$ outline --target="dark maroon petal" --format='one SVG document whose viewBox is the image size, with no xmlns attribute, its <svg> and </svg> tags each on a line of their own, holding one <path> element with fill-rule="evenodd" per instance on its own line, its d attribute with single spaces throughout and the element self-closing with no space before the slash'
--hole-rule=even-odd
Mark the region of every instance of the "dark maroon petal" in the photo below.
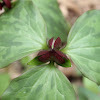
<svg viewBox="0 0 100 100">
<path fill-rule="evenodd" d="M 65 62 L 64 58 L 57 53 L 55 52 L 53 56 L 54 56 L 54 60 L 57 64 L 61 64 L 65 63 Z"/>
<path fill-rule="evenodd" d="M 48 53 L 41 55 L 38 59 L 39 61 L 44 62 L 44 63 L 49 61 L 50 59 L 50 53 L 48 51 Z"/>
<path fill-rule="evenodd" d="M 54 46 L 54 48 L 59 48 L 61 44 L 61 40 L 59 36 L 55 41 Z"/>
<path fill-rule="evenodd" d="M 0 10 L 2 10 L 2 3 L 0 3 Z"/>
<path fill-rule="evenodd" d="M 60 51 L 56 50 L 55 52 L 61 56 L 66 59 L 68 59 L 68 58 L 65 54 Z"/>
<path fill-rule="evenodd" d="M 50 49 L 51 47 L 52 49 L 52 45 L 54 38 L 51 38 L 48 43 Z"/>
<path fill-rule="evenodd" d="M 11 9 L 11 1 L 9 0 L 3 0 L 3 1 L 8 8 Z"/>
<path fill-rule="evenodd" d="M 45 50 L 44 51 L 40 51 L 37 56 L 40 56 L 48 53 L 50 51 Z"/>
</svg>

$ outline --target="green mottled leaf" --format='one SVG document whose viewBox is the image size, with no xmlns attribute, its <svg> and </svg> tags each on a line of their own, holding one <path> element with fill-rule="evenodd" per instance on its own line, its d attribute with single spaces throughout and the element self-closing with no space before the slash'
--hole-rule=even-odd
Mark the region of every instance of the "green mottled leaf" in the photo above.
<svg viewBox="0 0 100 100">
<path fill-rule="evenodd" d="M 84 77 L 83 80 L 84 87 L 93 92 L 97 94 L 99 94 L 100 92 L 98 85 L 92 81 Z"/>
<path fill-rule="evenodd" d="M 33 1 L 35 4 L 39 9 L 47 25 L 48 35 L 47 34 L 48 38 L 49 39 L 53 37 L 56 39 L 58 37 L 59 37 L 63 40 L 61 41 L 66 41 L 67 40 L 67 36 L 70 28 L 68 23 L 66 23 L 66 21 L 62 15 L 61 10 L 60 12 L 59 7 L 57 1 L 58 0 L 33 0 Z"/>
<path fill-rule="evenodd" d="M 27 67 L 27 63 L 33 58 L 31 56 L 27 56 L 23 58 L 20 60 L 21 65 L 25 67 Z"/>
<path fill-rule="evenodd" d="M 6 73 L 1 73 L 0 76 L 0 97 L 2 95 L 5 90 L 8 86 L 10 82 L 10 76 Z"/>
<path fill-rule="evenodd" d="M 76 99 L 73 88 L 72 87 L 70 83 L 66 78 L 57 68 L 52 65 L 45 65 L 47 66 L 36 67 L 23 74 L 23 75 L 13 80 L 8 88 L 5 92 L 2 97 L 2 100 L 76 100 Z"/>
<path fill-rule="evenodd" d="M 100 96 L 98 94 L 94 93 L 87 89 L 82 87 L 81 86 L 78 90 L 79 94 L 79 100 L 100 100 Z"/>
<path fill-rule="evenodd" d="M 66 55 L 67 53 L 70 58 L 71 58 L 74 63 L 83 74 L 88 78 L 92 80 L 98 84 L 100 84 L 100 10 L 92 10 L 94 11 L 89 11 L 82 15 L 76 22 L 72 28 L 69 34 L 67 43 L 67 47 L 65 49 Z"/>
<path fill-rule="evenodd" d="M 18 0 L 16 4 L 12 9 L 5 13 L 0 17 L 0 68 L 6 66 L 11 63 L 21 58 L 38 50 L 43 49 L 45 48 L 46 42 L 46 27 L 44 21 L 39 12 L 31 0 L 27 1 L 28 0 Z"/>
</svg>

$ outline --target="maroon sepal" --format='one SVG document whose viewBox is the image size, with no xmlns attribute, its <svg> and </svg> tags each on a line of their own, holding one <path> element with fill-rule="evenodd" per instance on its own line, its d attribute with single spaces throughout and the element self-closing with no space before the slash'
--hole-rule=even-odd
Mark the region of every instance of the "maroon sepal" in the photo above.
<svg viewBox="0 0 100 100">
<path fill-rule="evenodd" d="M 59 36 L 55 41 L 54 44 L 54 48 L 59 48 L 61 44 L 61 40 Z"/>
<path fill-rule="evenodd" d="M 3 0 L 3 1 L 7 7 L 7 8 L 11 9 L 11 1 L 9 0 Z"/>
</svg>

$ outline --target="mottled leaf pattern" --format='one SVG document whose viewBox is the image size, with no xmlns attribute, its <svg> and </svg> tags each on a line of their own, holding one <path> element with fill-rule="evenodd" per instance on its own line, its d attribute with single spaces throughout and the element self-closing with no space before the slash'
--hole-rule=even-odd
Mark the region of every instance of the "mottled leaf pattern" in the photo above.
<svg viewBox="0 0 100 100">
<path fill-rule="evenodd" d="M 66 23 L 66 21 L 62 15 L 61 10 L 60 12 L 59 7 L 57 1 L 58 0 L 33 0 L 33 1 L 35 4 L 39 9 L 47 25 L 48 35 L 47 34 L 48 39 L 52 38 L 53 36 L 56 40 L 57 36 L 58 38 L 59 36 L 64 43 L 67 39 L 67 36 L 70 28 L 68 23 Z"/>
<path fill-rule="evenodd" d="M 65 49 L 66 54 L 70 55 L 69 56 L 75 64 L 84 75 L 95 82 L 100 85 L 100 10 L 92 10 L 94 11 L 89 11 L 82 15 L 76 22 L 72 28 L 69 34 L 67 43 L 67 47 Z"/>
<path fill-rule="evenodd" d="M 76 100 L 75 94 L 73 89 L 70 83 L 66 78 L 57 68 L 52 65 L 46 65 L 44 66 L 36 67 L 23 74 L 23 75 L 13 80 L 8 88 L 5 92 L 2 97 L 2 100 Z"/>
<path fill-rule="evenodd" d="M 34 6 L 33 1 L 29 0 L 30 1 L 24 0 L 18 0 L 16 4 L 12 10 L 10 10 L 2 15 L 0 18 L 0 68 L 6 66 L 11 63 L 27 55 L 37 51 L 44 48 L 46 45 L 46 27 L 44 21 L 36 7 Z"/>
<path fill-rule="evenodd" d="M 100 96 L 97 94 L 85 88 L 81 87 L 78 88 L 79 96 L 79 100 L 100 100 Z"/>
</svg>

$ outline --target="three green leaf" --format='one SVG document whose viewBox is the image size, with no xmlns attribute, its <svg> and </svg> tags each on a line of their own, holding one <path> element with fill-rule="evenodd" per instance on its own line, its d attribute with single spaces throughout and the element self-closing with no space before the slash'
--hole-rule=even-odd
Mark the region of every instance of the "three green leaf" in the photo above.
<svg viewBox="0 0 100 100">
<path fill-rule="evenodd" d="M 68 30 L 67 25 L 64 21 L 60 11 L 56 9 L 58 8 L 58 7 L 56 3 L 56 0 L 52 1 L 38 0 L 29 1 L 25 0 L 18 0 L 16 3 L 15 7 L 11 10 L 0 16 L 0 68 L 4 67 L 13 62 L 17 60 L 34 52 L 47 48 L 46 44 L 46 40 L 50 37 L 55 37 L 55 38 L 59 36 L 64 41 L 68 40 L 67 41 L 67 45 L 63 51 L 68 55 L 73 62 L 84 75 L 98 84 L 100 84 L 100 66 L 99 68 L 100 62 L 100 27 L 99 29 L 100 23 L 100 12 L 99 10 L 95 10 L 87 12 L 80 17 L 76 22 L 72 28 L 68 36 L 68 39 L 66 39 Z M 43 67 L 37 67 L 27 72 L 18 78 L 12 81 L 11 85 L 9 87 L 2 97 L 3 99 L 1 100 L 17 100 L 15 99 L 24 100 L 22 99 L 28 100 L 34 98 L 34 100 L 75 100 L 75 95 L 73 89 L 70 84 L 62 74 L 62 73 L 57 70 L 54 66 L 47 65 Z M 47 31 L 49 35 L 47 37 Z M 53 7 L 53 3 L 55 4 Z M 46 26 L 47 24 L 47 28 L 46 30 Z M 56 10 L 57 14 L 55 12 Z M 62 31 L 63 35 L 61 33 Z M 61 21 L 60 19 L 61 16 Z"/>
</svg>

